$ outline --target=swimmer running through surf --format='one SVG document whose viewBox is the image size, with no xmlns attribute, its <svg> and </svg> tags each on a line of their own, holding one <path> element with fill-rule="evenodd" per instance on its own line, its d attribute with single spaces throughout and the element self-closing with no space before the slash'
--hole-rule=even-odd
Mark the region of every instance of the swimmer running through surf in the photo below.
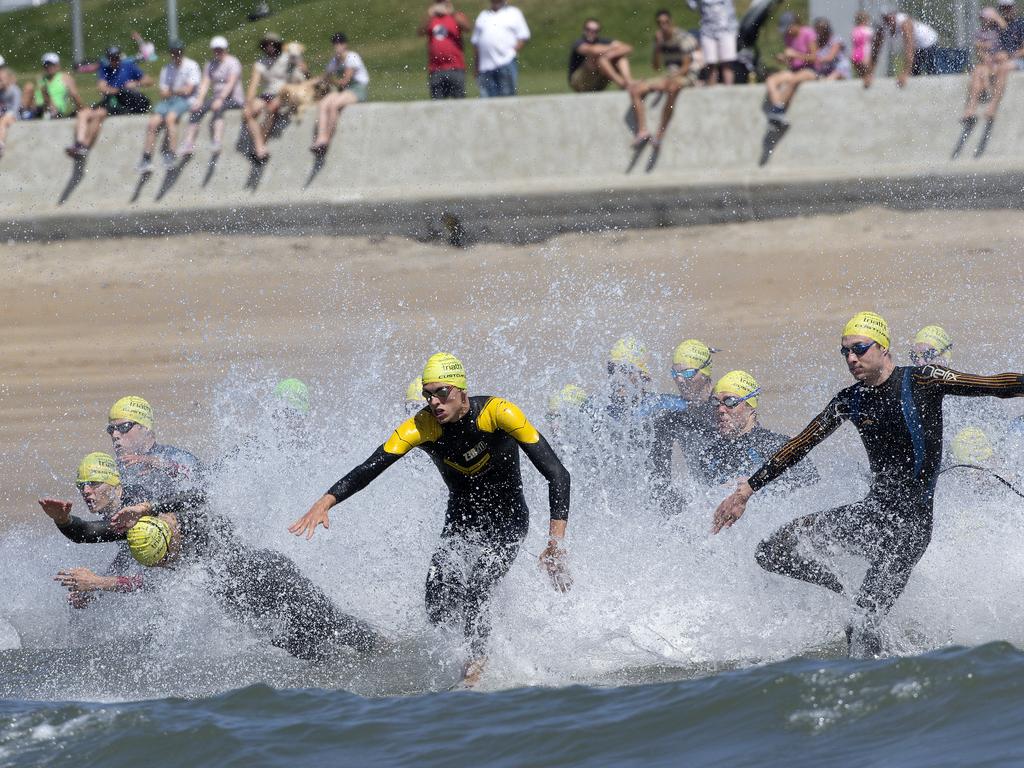
<svg viewBox="0 0 1024 768">
<path fill-rule="evenodd" d="M 912 571 L 930 543 L 933 518 L 933 495 L 942 457 L 942 400 L 946 395 L 1012 397 L 1024 396 L 1024 376 L 1016 372 L 985 376 L 962 373 L 932 363 L 921 367 L 895 367 L 890 351 L 890 335 L 886 320 L 872 312 L 860 312 L 849 321 L 843 332 L 840 352 L 857 383 L 841 391 L 800 434 L 788 442 L 716 508 L 712 530 L 715 534 L 739 521 L 751 496 L 791 468 L 847 420 L 855 426 L 867 452 L 872 477 L 868 496 L 854 503 L 801 517 L 777 530 L 757 547 L 756 560 L 762 568 L 844 594 L 845 589 L 834 573 L 821 562 L 803 554 L 799 546 L 804 540 L 819 552 L 831 544 L 868 558 L 869 567 L 855 598 L 858 614 L 846 628 L 851 655 L 876 656 L 882 652 L 878 624 L 905 589 Z"/>
<path fill-rule="evenodd" d="M 400 425 L 370 457 L 343 477 L 288 529 L 294 534 L 311 538 L 319 526 L 330 528 L 328 510 L 361 490 L 415 447 L 429 454 L 450 492 L 441 539 L 432 557 L 426 581 L 425 602 L 429 620 L 435 624 L 459 622 L 470 648 L 470 658 L 463 671 L 463 683 L 469 687 L 479 681 L 486 659 L 486 641 L 489 633 L 488 604 L 494 587 L 505 576 L 519 552 L 529 524 L 529 511 L 524 497 L 519 455 L 521 449 L 549 483 L 550 525 L 548 543 L 539 559 L 557 588 L 563 591 L 570 585 L 563 564 L 565 553 L 562 547 L 569 511 L 570 475 L 552 448 L 515 404 L 495 396 L 469 396 L 464 365 L 450 353 L 438 353 L 430 357 L 421 376 L 426 407 Z"/>
</svg>

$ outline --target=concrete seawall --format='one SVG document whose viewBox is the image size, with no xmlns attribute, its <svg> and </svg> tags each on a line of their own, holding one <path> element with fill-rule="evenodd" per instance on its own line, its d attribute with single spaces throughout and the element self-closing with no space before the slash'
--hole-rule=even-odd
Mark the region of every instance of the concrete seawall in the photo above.
<svg viewBox="0 0 1024 768">
<path fill-rule="evenodd" d="M 1012 80 L 985 155 L 973 158 L 983 127 L 980 123 L 960 159 L 950 161 L 966 84 L 964 77 L 916 78 L 904 92 L 885 80 L 867 92 L 857 83 L 813 83 L 802 87 L 789 112 L 793 125 L 777 143 L 767 163 L 760 166 L 767 134 L 760 86 L 685 91 L 657 162 L 648 169 L 650 150 L 633 160 L 626 123 L 627 97 L 618 93 L 436 103 L 369 103 L 346 110 L 323 168 L 316 169 L 309 151 L 313 112 L 270 142 L 271 159 L 261 172 L 234 146 L 241 129 L 237 113 L 229 118 L 226 147 L 214 166 L 202 142 L 194 158 L 179 171 L 159 170 L 143 181 L 133 169 L 140 155 L 146 117 L 111 118 L 86 163 L 72 163 L 61 150 L 70 141 L 71 124 L 53 121 L 17 124 L 10 133 L 7 154 L 0 162 L 0 236 L 11 239 L 51 239 L 199 231 L 360 233 L 447 237 L 454 226 L 470 239 L 523 241 L 543 238 L 560 231 L 705 223 L 841 210 L 872 203 L 908 207 L 1020 207 L 1024 198 L 1024 77 Z"/>
</svg>

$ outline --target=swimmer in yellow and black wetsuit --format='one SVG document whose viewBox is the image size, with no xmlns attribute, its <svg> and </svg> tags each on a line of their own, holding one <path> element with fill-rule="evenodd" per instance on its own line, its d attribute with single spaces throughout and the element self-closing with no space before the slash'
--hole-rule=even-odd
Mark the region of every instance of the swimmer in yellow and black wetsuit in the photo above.
<svg viewBox="0 0 1024 768">
<path fill-rule="evenodd" d="M 932 363 L 921 367 L 896 367 L 892 359 L 887 321 L 873 312 L 860 312 L 848 322 L 843 332 L 840 351 L 857 383 L 841 391 L 802 432 L 789 441 L 715 510 L 713 533 L 734 524 L 744 512 L 749 497 L 791 468 L 847 420 L 857 429 L 868 456 L 872 478 L 868 496 L 854 503 L 801 517 L 784 526 L 758 546 L 755 560 L 766 570 L 844 593 L 844 586 L 830 569 L 801 549 L 801 542 L 820 552 L 834 545 L 868 558 L 869 566 L 855 600 L 861 614 L 846 629 L 851 656 L 877 656 L 882 649 L 877 624 L 904 591 L 913 569 L 930 543 L 933 520 L 933 497 L 942 457 L 942 401 L 946 395 L 973 397 L 988 395 L 1001 398 L 1024 397 L 1024 375 L 1017 373 L 984 376 L 962 373 Z"/>
<path fill-rule="evenodd" d="M 438 469 L 450 492 L 440 543 L 433 556 L 426 580 L 426 608 L 431 623 L 459 622 L 470 645 L 471 657 L 464 670 L 464 685 L 473 686 L 482 675 L 488 631 L 487 605 L 493 588 L 511 567 L 528 529 L 529 511 L 525 502 L 519 459 L 520 448 L 549 482 L 550 526 L 548 544 L 540 558 L 557 589 L 566 590 L 570 584 L 563 567 L 564 551 L 561 546 L 569 512 L 570 476 L 555 452 L 515 404 L 497 397 L 468 395 L 464 365 L 450 353 L 437 353 L 429 358 L 422 375 L 422 393 L 428 405 L 398 427 L 369 458 L 342 478 L 288 529 L 310 539 L 318 526 L 329 527 L 329 509 L 362 489 L 415 447 L 426 452 Z"/>
</svg>

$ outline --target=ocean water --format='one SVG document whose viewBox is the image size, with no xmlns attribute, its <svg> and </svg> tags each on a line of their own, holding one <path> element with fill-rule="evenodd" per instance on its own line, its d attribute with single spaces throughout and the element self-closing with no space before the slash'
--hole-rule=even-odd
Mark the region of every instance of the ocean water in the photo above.
<svg viewBox="0 0 1024 768">
<path fill-rule="evenodd" d="M 1024 656 L 1024 516 L 1021 500 L 983 474 L 945 474 L 939 484 L 933 542 L 883 628 L 885 657 L 875 661 L 844 660 L 843 628 L 853 609 L 850 599 L 762 572 L 752 559 L 757 542 L 796 516 L 858 499 L 867 490 L 863 452 L 846 427 L 810 456 L 826 479 L 813 489 L 758 493 L 738 525 L 717 537 L 708 535 L 711 511 L 730 489 L 681 485 L 690 502 L 669 520 L 649 504 L 642 446 L 628 449 L 620 434 L 596 435 L 582 423 L 550 436 L 574 475 L 568 543 L 574 588 L 568 595 L 553 591 L 535 564 L 547 530 L 547 489 L 541 477 L 523 461 L 532 525 L 522 553 L 494 594 L 488 667 L 479 692 L 449 692 L 467 652 L 459 638 L 427 624 L 422 585 L 441 524 L 446 491 L 430 463 L 414 453 L 332 514 L 332 528 L 307 542 L 287 534 L 286 527 L 347 469 L 366 458 L 403 416 L 401 394 L 416 365 L 398 380 L 383 369 L 394 355 L 384 333 L 368 332 L 350 354 L 361 365 L 335 367 L 308 381 L 316 392 L 315 413 L 298 441 L 278 435 L 266 411 L 274 381 L 291 373 L 262 360 L 226 361 L 223 383 L 203 397 L 211 433 L 188 447 L 205 459 L 223 458 L 209 482 L 212 507 L 235 522 L 240 540 L 286 553 L 344 609 L 374 624 L 395 641 L 393 651 L 374 658 L 344 657 L 320 665 L 299 661 L 270 646 L 259 628 L 236 623 L 210 596 L 205 574 L 188 570 L 146 573 L 156 590 L 136 595 L 106 595 L 84 611 L 71 611 L 51 577 L 61 568 L 80 564 L 102 571 L 114 555 L 110 545 L 70 545 L 49 526 L 12 527 L 0 541 L 1 617 L 17 634 L 1 631 L 0 694 L 0 766 L 277 765 L 733 765 L 968 766 L 1024 764 Z M 644 289 L 607 280 L 601 292 L 583 295 L 581 316 L 604 316 L 609 338 L 595 336 L 592 322 L 566 322 L 553 285 L 550 318 L 507 317 L 440 333 L 430 347 L 471 350 L 474 391 L 508 395 L 541 422 L 546 396 L 571 380 L 600 393 L 603 357 L 614 336 L 661 322 L 644 308 Z M 1020 485 L 1020 441 L 1006 429 L 1010 412 L 1001 403 L 963 409 L 953 404 L 950 424 L 978 423 L 990 430 L 1000 446 L 999 472 Z M 846 380 L 841 370 L 811 366 L 793 352 L 793 377 L 806 382 L 796 406 L 809 419 Z M 578 360 L 540 367 L 536 378 L 524 382 L 521 369 L 555 324 L 578 347 Z M 865 563 L 835 551 L 830 559 L 848 587 L 857 587 Z M 53 486 L 37 493 L 75 498 L 72 478 L 54 471 Z M 1017 368 L 1009 351 L 988 350 L 985 371 Z M 353 407 L 352 391 L 367 394 L 367 381 L 382 391 Z M 486 364 L 479 348 L 504 350 Z"/>
<path fill-rule="evenodd" d="M 1024 654 L 1004 642 L 973 648 L 950 648 L 916 657 L 868 661 L 797 659 L 694 679 L 613 687 L 522 688 L 488 693 L 448 692 L 399 697 L 366 698 L 340 690 L 275 688 L 258 684 L 210 697 L 103 703 L 0 701 L 0 766 L 134 767 L 140 765 L 298 766 L 303 765 L 444 766 L 461 765 L 518 766 L 766 766 L 901 766 L 905 768 L 949 766 L 1007 766 L 1024 764 L 1024 742 L 1019 733 L 1024 717 Z"/>
</svg>

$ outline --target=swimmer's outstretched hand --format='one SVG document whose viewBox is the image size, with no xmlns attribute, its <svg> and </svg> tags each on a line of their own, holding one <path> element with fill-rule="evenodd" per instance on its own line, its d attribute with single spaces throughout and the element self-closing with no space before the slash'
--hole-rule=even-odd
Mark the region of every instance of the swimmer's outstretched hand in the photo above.
<svg viewBox="0 0 1024 768">
<path fill-rule="evenodd" d="M 337 499 L 331 494 L 326 494 L 316 501 L 307 513 L 294 522 L 287 530 L 297 536 L 305 535 L 307 540 L 311 539 L 317 527 L 322 525 L 326 529 L 330 529 L 330 524 L 328 512 L 337 503 Z"/>
<path fill-rule="evenodd" d="M 717 534 L 724 528 L 730 527 L 744 514 L 746 503 L 753 494 L 753 490 L 745 480 L 739 483 L 736 491 L 724 499 L 715 511 L 711 530 L 712 534 Z"/>
<path fill-rule="evenodd" d="M 53 520 L 56 525 L 65 525 L 70 522 L 72 503 L 61 500 L 46 498 L 44 499 L 39 499 L 38 502 L 45 514 Z"/>
<path fill-rule="evenodd" d="M 110 521 L 111 527 L 118 531 L 127 531 L 131 528 L 144 516 L 152 512 L 153 506 L 150 502 L 141 502 L 141 503 L 124 507 L 113 514 Z"/>
</svg>

